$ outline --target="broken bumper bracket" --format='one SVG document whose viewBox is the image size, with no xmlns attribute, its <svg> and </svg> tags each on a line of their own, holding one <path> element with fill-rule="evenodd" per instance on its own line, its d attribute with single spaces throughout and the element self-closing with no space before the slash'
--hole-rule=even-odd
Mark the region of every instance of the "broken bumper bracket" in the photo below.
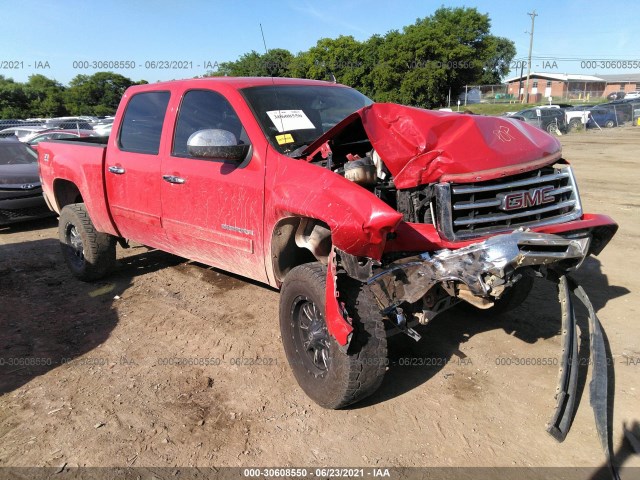
<svg viewBox="0 0 640 480">
<path fill-rule="evenodd" d="M 562 314 L 562 327 L 563 341 L 562 360 L 557 391 L 557 406 L 551 421 L 548 425 L 547 430 L 555 439 L 561 442 L 565 439 L 570 428 L 574 413 L 577 393 L 577 383 L 579 370 L 578 349 L 577 320 L 573 306 L 571 293 L 581 302 L 588 311 L 589 319 L 588 323 L 590 335 L 590 363 L 592 367 L 592 379 L 590 383 L 590 403 L 594 413 L 596 428 L 600 442 L 611 472 L 612 478 L 619 479 L 616 468 L 613 462 L 611 433 L 609 429 L 608 408 L 608 366 L 609 362 L 602 327 L 593 307 L 583 288 L 568 277 L 564 275 L 557 280 Z"/>
<path fill-rule="evenodd" d="M 508 286 L 516 270 L 523 267 L 552 266 L 563 272 L 577 268 L 588 254 L 590 238 L 588 235 L 578 238 L 565 238 L 560 236 L 533 232 L 520 229 L 508 234 L 497 235 L 484 241 L 455 250 L 442 250 L 432 255 L 428 253 L 406 258 L 392 264 L 386 269 L 375 274 L 367 280 L 383 311 L 389 311 L 405 302 L 410 304 L 419 301 L 433 286 L 446 282 L 453 282 L 460 285 L 464 284 L 472 296 L 496 300 Z"/>
<path fill-rule="evenodd" d="M 574 413 L 579 369 L 578 354 L 578 341 L 576 320 L 566 276 L 562 276 L 558 280 L 559 301 L 561 306 L 562 328 L 562 355 L 560 367 L 559 381 L 556 390 L 557 407 L 551 421 L 548 425 L 547 430 L 558 442 L 563 442 L 570 428 Z"/>
</svg>

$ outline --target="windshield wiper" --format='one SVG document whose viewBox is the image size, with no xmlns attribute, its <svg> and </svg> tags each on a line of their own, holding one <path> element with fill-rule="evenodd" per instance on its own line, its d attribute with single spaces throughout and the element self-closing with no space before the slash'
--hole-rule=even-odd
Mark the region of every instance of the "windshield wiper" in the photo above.
<svg viewBox="0 0 640 480">
<path fill-rule="evenodd" d="M 286 155 L 293 158 L 300 158 L 305 149 L 307 148 L 308 144 L 300 144 L 300 145 L 296 147 L 293 151 L 287 152 Z M 290 146 L 295 146 L 299 144 L 293 144 Z"/>
</svg>

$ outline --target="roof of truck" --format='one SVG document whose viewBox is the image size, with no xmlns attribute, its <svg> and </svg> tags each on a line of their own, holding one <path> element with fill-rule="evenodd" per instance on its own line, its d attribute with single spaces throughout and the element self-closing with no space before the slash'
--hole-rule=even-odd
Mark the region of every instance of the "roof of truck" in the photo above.
<svg viewBox="0 0 640 480">
<path fill-rule="evenodd" d="M 217 84 L 223 84 L 236 89 L 258 86 L 285 85 L 331 86 L 346 87 L 343 85 L 327 81 L 291 78 L 273 77 L 204 77 L 204 78 L 177 80 L 140 85 L 136 85 L 129 88 L 137 90 L 141 90 L 165 88 L 169 88 L 185 84 L 193 85 L 214 83 Z"/>
</svg>

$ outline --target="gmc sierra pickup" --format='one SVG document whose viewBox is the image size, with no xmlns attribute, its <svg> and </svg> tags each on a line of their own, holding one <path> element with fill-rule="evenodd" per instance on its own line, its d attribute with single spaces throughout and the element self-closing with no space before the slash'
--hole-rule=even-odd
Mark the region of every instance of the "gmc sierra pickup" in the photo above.
<svg viewBox="0 0 640 480">
<path fill-rule="evenodd" d="M 387 336 L 401 331 L 418 341 L 415 325 L 430 322 L 438 313 L 460 302 L 499 312 L 514 308 L 526 298 L 536 275 L 557 281 L 563 301 L 564 345 L 557 414 L 548 430 L 558 438 L 566 434 L 575 391 L 575 344 L 577 340 L 569 293 L 572 282 L 564 275 L 579 266 L 589 254 L 598 254 L 615 234 L 617 223 L 605 216 L 583 212 L 573 170 L 562 156 L 560 142 L 539 129 L 513 119 L 431 111 L 392 104 L 377 104 L 349 87 L 326 82 L 275 78 L 229 78 L 225 77 L 168 82 L 130 87 L 121 101 L 110 138 L 102 143 L 94 138 L 40 143 L 39 161 L 44 193 L 50 208 L 59 214 L 59 238 L 65 260 L 75 276 L 88 282 L 105 276 L 116 262 L 116 243 L 126 248 L 128 239 L 280 288 L 280 326 L 284 349 L 296 380 L 309 397 L 326 408 L 341 408 L 365 397 L 377 390 L 387 369 Z M 600 331 L 596 318 L 593 335 Z"/>
</svg>

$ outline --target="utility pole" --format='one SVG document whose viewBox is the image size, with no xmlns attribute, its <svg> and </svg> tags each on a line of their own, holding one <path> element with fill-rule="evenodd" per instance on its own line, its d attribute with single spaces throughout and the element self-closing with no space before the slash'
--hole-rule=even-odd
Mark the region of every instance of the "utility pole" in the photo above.
<svg viewBox="0 0 640 480">
<path fill-rule="evenodd" d="M 535 18 L 537 15 L 534 9 L 532 13 L 527 13 L 531 18 L 531 23 L 530 42 L 528 58 L 528 67 L 526 83 L 526 103 L 529 103 L 529 85 L 531 66 L 532 49 L 533 43 L 534 28 Z"/>
</svg>

